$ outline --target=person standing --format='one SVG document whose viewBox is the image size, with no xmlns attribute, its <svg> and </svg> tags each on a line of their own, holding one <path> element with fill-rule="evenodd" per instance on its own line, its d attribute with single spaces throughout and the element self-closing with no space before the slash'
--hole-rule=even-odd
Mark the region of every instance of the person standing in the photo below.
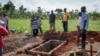
<svg viewBox="0 0 100 56">
<path fill-rule="evenodd" d="M 62 20 L 64 32 L 68 32 L 68 25 L 69 13 L 68 13 L 66 8 L 64 8 L 63 19 Z"/>
<path fill-rule="evenodd" d="M 6 28 L 9 32 L 8 23 L 9 23 L 8 16 L 5 14 L 3 14 L 2 21 L 4 21 L 6 26 Z"/>
<path fill-rule="evenodd" d="M 35 38 L 38 34 L 38 26 L 39 28 L 38 23 L 37 16 L 35 15 L 34 17 L 34 14 L 31 20 L 31 25 L 33 33 L 33 35 Z"/>
<path fill-rule="evenodd" d="M 8 30 L 5 28 L 5 22 L 1 21 L 0 22 L 0 56 L 3 56 L 3 50 L 2 52 L 3 48 L 4 44 L 3 43 L 3 39 L 2 41 L 3 36 L 8 36 L 9 34 Z"/>
<path fill-rule="evenodd" d="M 55 22 L 56 16 L 53 12 L 53 10 L 51 10 L 51 15 L 50 13 L 49 18 L 50 30 L 56 30 L 55 27 Z"/>
<path fill-rule="evenodd" d="M 41 27 L 42 23 L 42 21 L 40 17 L 38 15 L 37 18 L 38 22 L 39 30 L 41 33 L 42 35 L 43 32 Z"/>
<path fill-rule="evenodd" d="M 89 22 L 89 16 L 86 10 L 86 7 L 84 6 L 82 7 L 81 8 L 81 13 L 82 13 L 81 17 L 79 21 L 81 23 L 78 24 L 80 29 L 80 33 L 82 34 L 80 34 L 82 38 L 81 42 L 82 44 L 81 48 L 84 49 L 85 49 L 85 45 L 86 37 L 86 32 L 88 28 Z"/>
</svg>

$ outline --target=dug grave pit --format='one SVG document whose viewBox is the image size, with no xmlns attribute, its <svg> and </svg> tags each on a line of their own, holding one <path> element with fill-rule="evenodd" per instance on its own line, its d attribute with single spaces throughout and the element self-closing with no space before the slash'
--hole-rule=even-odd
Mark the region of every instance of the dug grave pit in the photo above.
<svg viewBox="0 0 100 56">
<path fill-rule="evenodd" d="M 55 49 L 56 50 L 66 43 L 66 41 L 56 40 L 50 40 L 46 42 L 42 44 L 41 44 L 35 48 L 29 50 L 28 53 L 32 55 L 36 55 L 45 56 L 53 56 L 54 54 Z"/>
</svg>

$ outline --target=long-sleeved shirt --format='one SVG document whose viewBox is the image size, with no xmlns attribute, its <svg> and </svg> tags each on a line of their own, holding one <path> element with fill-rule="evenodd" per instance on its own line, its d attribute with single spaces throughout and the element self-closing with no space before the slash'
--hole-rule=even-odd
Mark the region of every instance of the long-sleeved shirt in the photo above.
<svg viewBox="0 0 100 56">
<path fill-rule="evenodd" d="M 85 19 L 87 21 L 85 27 L 84 31 L 85 30 L 89 29 L 88 28 L 89 22 L 89 16 L 87 12 L 83 12 L 85 13 L 82 13 L 82 15 L 80 19 L 78 24 L 81 30 L 83 30 L 84 26 L 85 21 L 84 23 Z"/>
<path fill-rule="evenodd" d="M 4 28 L 1 24 L 0 26 L 0 46 L 1 46 L 5 45 L 3 43 L 2 36 L 6 36 L 9 35 L 8 29 L 7 31 L 6 28 Z"/>
</svg>

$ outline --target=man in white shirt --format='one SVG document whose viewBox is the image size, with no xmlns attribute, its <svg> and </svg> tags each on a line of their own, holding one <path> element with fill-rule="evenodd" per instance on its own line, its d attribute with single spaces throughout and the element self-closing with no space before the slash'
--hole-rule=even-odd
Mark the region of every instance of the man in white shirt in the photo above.
<svg viewBox="0 0 100 56">
<path fill-rule="evenodd" d="M 84 49 L 85 49 L 85 45 L 86 37 L 86 32 L 88 28 L 89 22 L 89 16 L 87 12 L 86 11 L 86 7 L 84 5 L 82 8 L 81 6 L 81 11 L 82 15 L 79 21 L 81 23 L 78 24 L 81 31 L 80 33 L 81 33 L 82 40 L 82 44 L 81 48 Z"/>
</svg>

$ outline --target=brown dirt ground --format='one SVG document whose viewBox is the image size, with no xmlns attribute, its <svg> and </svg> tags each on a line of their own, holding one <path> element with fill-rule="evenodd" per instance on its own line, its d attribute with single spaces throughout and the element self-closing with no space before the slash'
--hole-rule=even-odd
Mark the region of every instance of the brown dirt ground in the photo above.
<svg viewBox="0 0 100 56">
<path fill-rule="evenodd" d="M 5 37 L 4 40 L 5 45 L 4 48 L 4 52 L 2 53 L 6 53 L 14 51 L 20 47 L 21 47 L 31 42 L 32 42 L 33 38 L 32 40 L 31 37 L 27 37 L 22 34 L 14 34 L 12 35 L 12 34 L 8 36 L 10 37 Z M 53 35 L 57 37 L 56 38 L 60 39 L 64 39 L 64 38 L 67 39 L 65 38 L 68 37 L 69 41 L 69 44 L 67 45 L 65 45 L 60 48 L 54 52 L 56 56 L 57 55 L 58 55 L 65 52 L 66 51 L 72 50 L 71 49 L 72 47 L 76 45 L 76 40 L 75 36 L 77 36 L 77 32 L 75 31 L 74 31 L 67 33 L 67 36 L 66 36 L 66 33 L 65 33 L 58 31 L 59 32 L 54 32 L 55 35 Z M 93 37 L 95 40 L 95 41 L 100 42 L 100 32 L 92 31 L 88 31 L 87 34 L 87 40 L 88 40 Z M 47 31 L 49 32 L 45 32 L 44 35 L 44 40 L 46 36 L 47 38 L 48 36 L 48 38 L 52 36 L 52 34 L 50 35 L 48 35 L 52 32 Z M 62 38 L 60 38 L 61 36 Z M 57 34 L 58 34 L 58 35 L 57 36 Z M 63 35 L 65 36 L 62 36 Z M 60 36 L 60 37 L 59 38 L 59 36 Z M 30 41 L 30 39 L 31 39 L 31 40 Z"/>
</svg>

